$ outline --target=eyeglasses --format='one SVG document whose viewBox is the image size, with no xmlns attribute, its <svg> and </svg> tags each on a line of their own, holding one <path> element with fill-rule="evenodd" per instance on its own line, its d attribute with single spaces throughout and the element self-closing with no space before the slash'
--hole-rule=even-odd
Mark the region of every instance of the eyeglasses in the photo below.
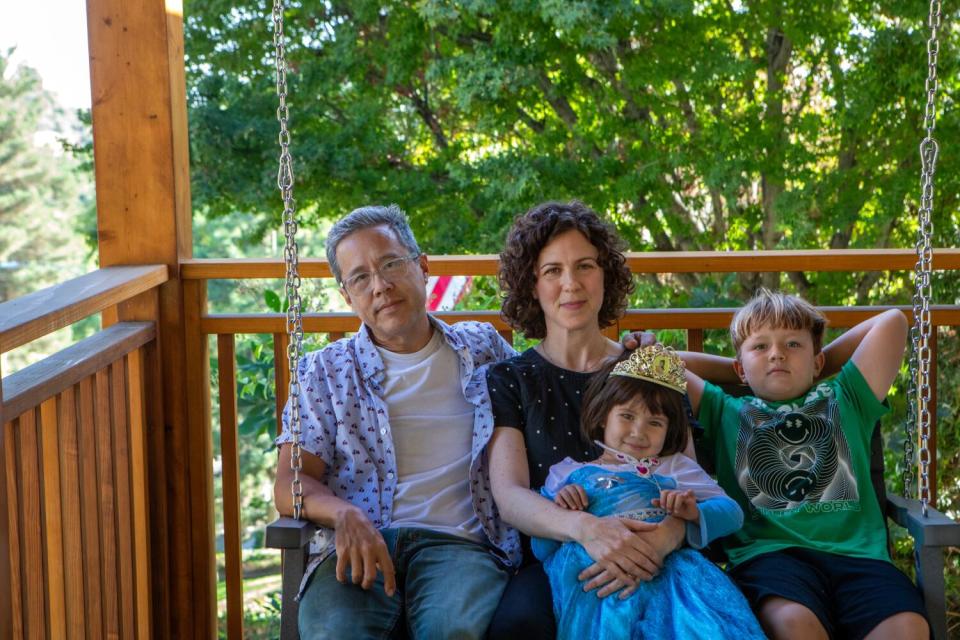
<svg viewBox="0 0 960 640">
<path fill-rule="evenodd" d="M 408 264 L 419 258 L 420 254 L 412 254 L 407 256 L 395 258 L 385 261 L 373 272 L 358 272 L 343 281 L 342 286 L 350 295 L 360 295 L 368 292 L 372 288 L 374 275 L 379 275 L 382 280 L 391 283 L 405 274 Z"/>
</svg>

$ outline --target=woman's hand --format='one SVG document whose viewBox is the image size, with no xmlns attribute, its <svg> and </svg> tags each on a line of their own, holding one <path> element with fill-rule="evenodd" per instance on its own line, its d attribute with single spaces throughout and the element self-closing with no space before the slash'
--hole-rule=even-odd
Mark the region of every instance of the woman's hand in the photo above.
<svg viewBox="0 0 960 640">
<path fill-rule="evenodd" d="M 598 597 L 605 597 L 622 589 L 620 598 L 626 598 L 634 591 L 639 581 L 648 581 L 657 575 L 666 557 L 683 543 L 685 532 L 685 523 L 676 517 L 668 517 L 660 523 L 654 523 L 614 518 L 606 518 L 601 520 L 618 522 L 629 529 L 631 539 L 629 545 L 633 553 L 641 553 L 644 560 L 643 565 L 647 570 L 640 570 L 638 564 L 638 572 L 626 575 L 617 563 L 606 562 L 592 552 L 584 541 L 578 540 L 596 562 L 579 574 L 578 579 L 584 582 L 584 591 L 597 590 Z"/>
<path fill-rule="evenodd" d="M 589 501 L 585 491 L 582 486 L 575 484 L 569 484 L 562 487 L 555 496 L 554 501 L 557 505 L 570 510 L 583 510 L 588 507 Z"/>
<path fill-rule="evenodd" d="M 635 533 L 652 531 L 657 528 L 656 524 L 633 520 L 610 517 L 608 518 L 590 518 L 583 527 L 583 533 L 576 539 L 597 563 L 582 572 L 579 577 L 581 581 L 590 580 L 584 587 L 586 592 L 605 585 L 612 580 L 618 580 L 625 585 L 635 585 L 640 580 L 650 580 L 660 571 L 663 559 L 646 539 Z M 607 580 L 596 580 L 601 572 L 606 573 Z"/>
</svg>

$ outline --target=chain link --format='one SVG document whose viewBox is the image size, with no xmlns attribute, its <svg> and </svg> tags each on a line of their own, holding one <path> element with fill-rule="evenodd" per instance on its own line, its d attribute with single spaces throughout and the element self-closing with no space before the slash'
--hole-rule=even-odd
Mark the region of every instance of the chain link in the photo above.
<svg viewBox="0 0 960 640">
<path fill-rule="evenodd" d="M 930 301 L 932 296 L 931 274 L 932 270 L 932 215 L 934 195 L 934 180 L 939 149 L 938 143 L 933 136 L 936 116 L 937 66 L 939 51 L 938 33 L 941 23 L 941 3 L 937 0 L 931 0 L 928 21 L 930 36 L 927 42 L 928 73 L 925 85 L 927 101 L 925 107 L 923 124 L 926 134 L 920 145 L 921 167 L 921 196 L 918 214 L 918 226 L 916 246 L 917 260 L 914 275 L 915 288 L 913 298 L 914 323 L 911 329 L 910 383 L 908 389 L 908 409 L 903 476 L 905 497 L 910 497 L 912 489 L 914 445 L 919 436 L 919 493 L 922 515 L 926 518 L 931 495 L 929 467 L 931 461 L 929 446 L 931 422 L 931 349 L 930 345 L 931 325 Z"/>
<path fill-rule="evenodd" d="M 303 335 L 298 252 L 296 237 L 298 226 L 293 192 L 294 178 L 292 158 L 290 154 L 290 135 L 288 127 L 289 114 L 287 103 L 286 65 L 283 28 L 283 15 L 284 9 L 282 0 L 274 0 L 273 7 L 274 38 L 276 71 L 276 87 L 279 103 L 276 114 L 280 127 L 278 138 L 280 151 L 277 183 L 283 200 L 284 257 L 286 266 L 285 285 L 287 303 L 286 327 L 289 338 L 287 353 L 289 384 L 290 425 L 292 434 L 291 467 L 293 474 L 291 485 L 294 518 L 299 520 L 302 514 L 303 496 L 300 474 L 302 470 L 301 423 L 299 402 L 300 388 L 298 373 L 298 364 L 301 356 Z"/>
</svg>

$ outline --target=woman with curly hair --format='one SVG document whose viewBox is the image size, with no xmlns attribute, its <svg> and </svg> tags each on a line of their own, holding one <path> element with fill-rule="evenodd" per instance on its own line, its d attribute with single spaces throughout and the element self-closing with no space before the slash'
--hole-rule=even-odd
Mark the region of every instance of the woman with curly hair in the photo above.
<svg viewBox="0 0 960 640">
<path fill-rule="evenodd" d="M 565 510 L 537 493 L 545 483 L 550 467 L 567 457 L 577 461 L 593 460 L 601 452 L 580 438 L 579 421 L 583 394 L 591 375 L 622 353 L 624 347 L 601 332 L 623 315 L 633 284 L 623 253 L 624 244 L 613 229 L 585 204 L 575 201 L 568 203 L 548 202 L 537 205 L 514 221 L 501 256 L 499 280 L 503 294 L 502 315 L 508 323 L 527 337 L 542 340 L 534 347 L 487 370 L 487 380 L 496 427 L 488 449 L 491 489 L 502 519 L 524 533 L 524 564 L 509 583 L 489 631 L 489 638 L 553 638 L 556 630 L 548 578 L 530 550 L 529 536 L 579 542 L 596 563 L 580 575 L 586 590 L 596 589 L 600 598 L 615 593 L 628 597 L 640 580 L 649 580 L 657 573 L 665 557 L 684 540 L 684 523 L 670 516 L 658 525 L 630 520 L 596 517 L 584 511 Z"/>
</svg>

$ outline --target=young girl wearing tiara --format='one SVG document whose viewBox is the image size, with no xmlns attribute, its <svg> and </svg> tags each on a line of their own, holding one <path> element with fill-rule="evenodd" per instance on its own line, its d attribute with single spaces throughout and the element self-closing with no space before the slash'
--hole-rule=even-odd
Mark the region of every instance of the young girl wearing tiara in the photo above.
<svg viewBox="0 0 960 640">
<path fill-rule="evenodd" d="M 682 398 L 686 388 L 683 363 L 673 351 L 658 344 L 634 352 L 597 373 L 586 390 L 581 418 L 581 433 L 587 441 L 595 441 L 604 451 L 599 459 L 584 463 L 567 458 L 552 466 L 542 493 L 566 509 L 585 510 L 596 516 L 609 516 L 658 522 L 670 514 L 686 521 L 688 544 L 697 549 L 740 528 L 743 516 L 740 508 L 696 462 L 681 453 L 687 446 L 688 424 Z M 630 639 L 649 638 L 765 638 L 744 597 L 719 569 L 694 549 L 684 548 L 669 554 L 659 575 L 615 596 L 601 598 L 583 589 L 577 575 L 594 562 L 580 544 L 533 538 L 532 547 L 549 577 L 560 638 Z"/>
</svg>

